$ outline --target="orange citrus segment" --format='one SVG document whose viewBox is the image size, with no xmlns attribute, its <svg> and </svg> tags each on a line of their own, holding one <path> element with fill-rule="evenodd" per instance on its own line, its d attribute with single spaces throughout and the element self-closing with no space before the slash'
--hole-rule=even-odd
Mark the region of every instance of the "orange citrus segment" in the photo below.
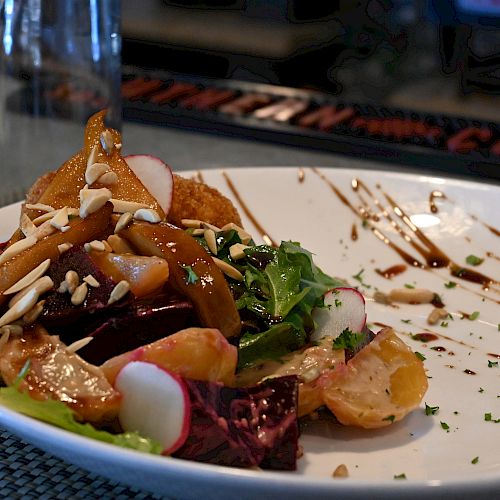
<svg viewBox="0 0 500 500">
<path fill-rule="evenodd" d="M 422 362 L 408 346 L 389 327 L 380 332 L 372 342 L 364 348 L 345 365 L 339 365 L 329 373 L 324 375 L 320 380 L 324 402 L 342 424 L 370 428 L 379 428 L 400 420 L 419 405 L 428 387 L 428 382 Z"/>
</svg>

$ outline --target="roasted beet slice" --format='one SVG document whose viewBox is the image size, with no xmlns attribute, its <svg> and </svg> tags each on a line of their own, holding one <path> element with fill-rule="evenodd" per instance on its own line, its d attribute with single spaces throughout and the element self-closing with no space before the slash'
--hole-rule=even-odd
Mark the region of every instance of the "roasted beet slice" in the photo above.
<svg viewBox="0 0 500 500">
<path fill-rule="evenodd" d="M 249 388 L 230 388 L 217 383 L 190 380 L 186 380 L 190 395 L 192 411 L 190 435 L 185 443 L 174 455 L 179 458 L 231 466 L 247 467 L 258 465 L 264 468 L 280 470 L 292 470 L 296 468 L 298 433 L 297 415 L 296 410 L 298 385 L 297 376 L 287 376 L 268 380 L 256 386 Z"/>
<path fill-rule="evenodd" d="M 71 305 L 70 294 L 54 292 L 47 296 L 42 315 L 39 320 L 51 333 L 58 334 L 64 342 L 68 344 L 87 336 L 93 336 L 94 340 L 78 352 L 84 359 L 95 364 L 101 364 L 110 358 L 167 336 L 179 330 L 195 324 L 195 317 L 191 303 L 179 294 L 167 288 L 161 293 L 136 299 L 130 294 L 118 302 L 108 305 L 108 298 L 116 283 L 102 273 L 86 252 L 80 247 L 71 249 L 49 268 L 48 272 L 57 287 L 63 281 L 68 270 L 75 270 L 82 279 L 90 273 L 101 285 L 96 288 L 88 287 L 88 293 L 84 303 L 78 306 Z"/>
</svg>

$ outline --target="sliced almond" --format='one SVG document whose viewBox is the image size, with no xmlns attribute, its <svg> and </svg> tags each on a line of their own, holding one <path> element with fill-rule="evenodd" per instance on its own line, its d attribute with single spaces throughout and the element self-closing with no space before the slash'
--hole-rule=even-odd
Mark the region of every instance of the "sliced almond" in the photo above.
<svg viewBox="0 0 500 500">
<path fill-rule="evenodd" d="M 93 288 L 97 288 L 101 285 L 93 275 L 89 274 L 83 278 L 83 281 Z"/>
<path fill-rule="evenodd" d="M 148 208 L 148 205 L 141 203 L 124 200 L 110 199 L 113 205 L 113 211 L 116 213 L 122 213 L 129 212 L 134 213 L 138 210 L 142 208 Z"/>
<path fill-rule="evenodd" d="M 245 249 L 250 248 L 249 246 L 239 243 L 237 243 L 232 245 L 229 249 L 230 257 L 234 260 L 239 260 L 245 257 L 246 255 L 244 252 Z"/>
<path fill-rule="evenodd" d="M 73 270 L 68 270 L 65 275 L 65 281 L 67 284 L 68 293 L 73 294 L 76 289 L 79 285 L 79 276 L 77 272 Z"/>
<path fill-rule="evenodd" d="M 21 216 L 20 223 L 20 228 L 25 237 L 28 237 L 32 235 L 36 231 L 36 227 L 35 225 L 27 215 L 27 214 L 23 213 Z"/>
<path fill-rule="evenodd" d="M 52 206 L 40 203 L 35 203 L 37 204 L 26 204 L 25 207 L 26 209 L 31 210 L 47 212 L 51 212 L 55 210 Z"/>
<path fill-rule="evenodd" d="M 105 173 L 98 178 L 97 182 L 104 185 L 115 185 L 118 181 L 118 176 L 114 171 L 110 171 Z"/>
<path fill-rule="evenodd" d="M 112 249 L 114 253 L 121 254 L 131 254 L 135 253 L 126 240 L 115 234 L 109 236 L 107 240 Z"/>
<path fill-rule="evenodd" d="M 54 217 L 50 220 L 50 224 L 57 229 L 61 230 L 61 229 L 69 223 L 68 211 L 68 207 L 66 206 L 62 208 L 61 208 Z"/>
<path fill-rule="evenodd" d="M 142 208 L 135 211 L 133 216 L 135 220 L 139 220 L 149 222 L 154 224 L 160 222 L 161 220 L 160 216 L 159 215 L 155 210 L 148 208 Z"/>
<path fill-rule="evenodd" d="M 26 294 L 11 307 L 7 311 L 0 319 L 0 327 L 6 325 L 15 321 L 23 316 L 34 307 L 38 300 L 39 296 L 38 292 L 36 288 L 31 288 Z"/>
<path fill-rule="evenodd" d="M 212 258 L 214 262 L 221 271 L 228 276 L 238 281 L 243 281 L 244 279 L 243 275 L 235 268 L 226 262 L 216 257 L 212 257 Z"/>
<path fill-rule="evenodd" d="M 87 345 L 92 341 L 94 337 L 85 337 L 83 338 L 78 340 L 66 347 L 66 351 L 69 351 L 70 353 L 74 353 L 76 352 Z"/>
<path fill-rule="evenodd" d="M 8 295 L 19 292 L 25 288 L 30 285 L 38 279 L 45 274 L 50 265 L 51 261 L 50 259 L 47 259 L 40 264 L 16 283 L 6 290 L 4 291 L 4 295 Z"/>
<path fill-rule="evenodd" d="M 210 251 L 213 255 L 217 255 L 218 248 L 217 247 L 216 235 L 214 231 L 210 229 L 205 229 L 204 232 L 204 238 Z"/>
<path fill-rule="evenodd" d="M 76 288 L 72 294 L 71 299 L 71 303 L 76 306 L 81 305 L 84 301 L 87 295 L 88 291 L 88 287 L 87 283 L 84 282 L 77 287 Z"/>
<path fill-rule="evenodd" d="M 110 201 L 112 195 L 110 190 L 106 188 L 94 189 L 88 189 L 88 186 L 87 189 L 83 188 L 80 192 L 80 207 L 79 214 L 82 219 L 95 212 L 105 205 L 106 202 Z"/>
<path fill-rule="evenodd" d="M 106 129 L 101 133 L 100 138 L 101 145 L 107 154 L 109 154 L 112 152 L 114 145 L 113 137 L 110 131 Z"/>
<path fill-rule="evenodd" d="M 114 231 L 115 235 L 121 231 L 126 228 L 133 219 L 133 214 L 129 212 L 124 212 L 119 218 L 116 224 Z"/>
<path fill-rule="evenodd" d="M 0 256 L 0 265 L 14 257 L 25 250 L 33 246 L 37 242 L 37 238 L 33 236 L 28 236 L 30 237 L 25 238 L 14 243 L 5 249 L 3 253 Z"/>
<path fill-rule="evenodd" d="M 108 300 L 108 304 L 111 304 L 118 301 L 124 297 L 128 292 L 130 289 L 130 285 L 126 280 L 122 280 L 114 287 L 112 291 Z"/>
<path fill-rule="evenodd" d="M 96 182 L 101 176 L 110 171 L 109 165 L 105 163 L 95 163 L 87 167 L 85 174 L 85 179 L 86 183 L 90 186 Z"/>
<path fill-rule="evenodd" d="M 58 250 L 60 254 L 62 254 L 69 250 L 69 249 L 73 247 L 73 244 L 69 242 L 66 242 L 59 245 L 58 246 Z"/>
<path fill-rule="evenodd" d="M 23 322 L 28 325 L 35 323 L 35 322 L 43 311 L 44 303 L 45 305 L 45 300 L 41 300 L 43 301 L 36 302 L 38 303 L 29 311 L 23 316 Z"/>
</svg>

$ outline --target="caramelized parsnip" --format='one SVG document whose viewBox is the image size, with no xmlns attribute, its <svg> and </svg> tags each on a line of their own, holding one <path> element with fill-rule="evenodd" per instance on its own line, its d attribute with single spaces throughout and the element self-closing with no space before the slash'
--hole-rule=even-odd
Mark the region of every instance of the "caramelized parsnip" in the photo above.
<svg viewBox="0 0 500 500">
<path fill-rule="evenodd" d="M 227 283 L 222 273 L 205 250 L 192 237 L 182 230 L 166 223 L 153 224 L 135 221 L 119 234 L 130 242 L 137 250 L 139 254 L 157 256 L 163 258 L 168 262 L 170 276 L 169 280 L 174 287 L 189 298 L 193 304 L 199 319 L 203 326 L 219 329 L 226 338 L 238 335 L 240 331 L 240 318 Z M 188 279 L 186 267 L 190 267 L 196 277 L 192 280 Z"/>
</svg>

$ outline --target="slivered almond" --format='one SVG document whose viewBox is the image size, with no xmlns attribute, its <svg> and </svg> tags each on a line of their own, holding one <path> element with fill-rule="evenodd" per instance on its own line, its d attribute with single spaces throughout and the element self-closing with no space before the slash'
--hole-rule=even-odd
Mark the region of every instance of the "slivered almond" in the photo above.
<svg viewBox="0 0 500 500">
<path fill-rule="evenodd" d="M 84 282 L 77 287 L 76 288 L 72 294 L 71 299 L 71 303 L 76 306 L 77 305 L 81 305 L 84 301 L 87 295 L 88 291 L 88 287 L 87 283 Z"/>
<path fill-rule="evenodd" d="M 73 294 L 79 284 L 79 276 L 77 272 L 73 270 L 68 270 L 65 275 L 65 281 L 67 284 L 68 293 Z"/>
<path fill-rule="evenodd" d="M 3 253 L 0 256 L 0 265 L 14 257 L 25 250 L 33 246 L 37 242 L 37 238 L 33 236 L 28 236 L 30 237 L 25 238 L 14 243 L 5 249 Z"/>
<path fill-rule="evenodd" d="M 238 281 L 243 281 L 244 279 L 243 275 L 235 268 L 226 262 L 216 257 L 212 257 L 212 258 L 214 262 L 221 271 L 228 276 Z"/>
<path fill-rule="evenodd" d="M 66 206 L 62 208 L 61 208 L 54 217 L 50 220 L 50 224 L 57 229 L 61 230 L 61 229 L 69 223 L 68 211 L 68 207 Z"/>
<path fill-rule="evenodd" d="M 110 171 L 105 173 L 98 178 L 97 182 L 104 185 L 115 185 L 118 181 L 118 176 L 114 171 Z"/>
<path fill-rule="evenodd" d="M 23 322 L 28 325 L 32 324 L 37 320 L 41 313 L 42 313 L 45 302 L 45 300 L 41 300 L 43 301 L 36 302 L 38 303 L 29 311 L 23 316 Z"/>
<path fill-rule="evenodd" d="M 59 245 L 58 246 L 58 250 L 60 254 L 62 254 L 69 250 L 69 249 L 73 247 L 73 244 L 69 242 L 66 242 Z"/>
<path fill-rule="evenodd" d="M 245 249 L 250 248 L 249 246 L 239 243 L 237 243 L 232 245 L 229 249 L 230 257 L 234 260 L 238 260 L 243 258 L 246 256 L 244 252 Z"/>
<path fill-rule="evenodd" d="M 35 226 L 40 226 L 42 223 L 47 221 L 51 219 L 56 215 L 58 211 L 54 210 L 50 212 L 47 212 L 39 216 L 32 220 L 32 221 Z"/>
<path fill-rule="evenodd" d="M 349 474 L 348 475 L 348 470 L 345 464 L 340 464 L 340 465 L 336 467 L 332 474 L 332 477 L 339 478 L 347 478 Z"/>
<path fill-rule="evenodd" d="M 7 327 L 11 325 L 7 325 L 5 326 L 0 328 L 0 349 L 7 343 L 9 339 L 11 334 L 11 330 Z"/>
<path fill-rule="evenodd" d="M 67 225 L 63 226 L 60 228 L 61 232 L 65 233 L 66 232 L 70 229 L 71 229 L 71 226 Z"/>
<path fill-rule="evenodd" d="M 52 289 L 54 285 L 52 279 L 48 276 L 43 276 L 35 281 L 29 286 L 22 290 L 12 297 L 8 303 L 9 307 L 12 307 L 18 302 L 27 294 L 33 289 L 37 291 L 38 295 L 41 295 L 46 292 Z"/>
<path fill-rule="evenodd" d="M 435 293 L 430 290 L 426 289 L 417 288 L 411 289 L 392 289 L 389 293 L 389 298 L 391 301 L 411 304 L 416 304 L 431 303 L 435 297 Z"/>
<path fill-rule="evenodd" d="M 106 129 L 101 133 L 100 138 L 101 145 L 107 154 L 109 154 L 112 152 L 114 145 L 113 137 L 110 131 Z"/>
<path fill-rule="evenodd" d="M 64 279 L 60 284 L 57 290 L 57 292 L 63 294 L 67 292 L 68 292 L 68 285 L 66 281 Z"/>
<path fill-rule="evenodd" d="M 101 252 L 105 252 L 106 248 L 103 242 L 99 240 L 93 240 L 93 241 L 86 243 L 85 242 L 84 248 L 87 252 L 94 251 Z"/>
<path fill-rule="evenodd" d="M 95 163 L 87 167 L 85 174 L 85 179 L 86 183 L 90 186 L 96 182 L 100 177 L 110 171 L 109 165 L 105 163 Z"/>
<path fill-rule="evenodd" d="M 26 204 L 25 207 L 26 209 L 31 210 L 47 212 L 51 212 L 55 210 L 52 206 L 40 203 L 35 203 L 37 204 Z"/>
<path fill-rule="evenodd" d="M 218 252 L 217 246 L 216 235 L 214 231 L 210 229 L 205 229 L 204 232 L 204 238 L 210 251 L 213 255 L 217 255 L 217 250 Z"/>
<path fill-rule="evenodd" d="M 20 228 L 25 237 L 29 237 L 30 236 L 36 231 L 36 227 L 35 225 L 27 215 L 27 214 L 23 213 L 21 216 L 20 223 Z"/>
<path fill-rule="evenodd" d="M 130 289 L 130 285 L 126 280 L 122 280 L 114 287 L 112 291 L 108 300 L 108 304 L 111 304 L 118 301 L 124 297 L 128 292 Z"/>
<path fill-rule="evenodd" d="M 45 274 L 50 265 L 51 261 L 50 259 L 47 259 L 44 261 L 31 271 L 22 278 L 16 283 L 6 290 L 5 289 L 4 295 L 8 295 L 19 292 L 36 281 L 38 279 Z"/>
<path fill-rule="evenodd" d="M 87 162 L 87 168 L 89 168 L 89 167 L 97 162 L 98 154 L 98 146 L 96 145 L 94 145 L 89 155 Z"/>
<path fill-rule="evenodd" d="M 56 232 L 58 230 L 51 224 L 51 220 L 49 219 L 38 226 L 36 231 L 34 232 L 32 236 L 36 238 L 38 240 L 40 240 Z"/>
<path fill-rule="evenodd" d="M 121 254 L 133 254 L 134 252 L 126 240 L 115 234 L 109 236 L 107 240 L 112 249 L 114 253 Z"/>
<path fill-rule="evenodd" d="M 69 351 L 70 353 L 74 353 L 76 352 L 87 345 L 92 341 L 94 337 L 85 337 L 83 338 L 78 340 L 66 347 L 66 351 Z"/>
<path fill-rule="evenodd" d="M 243 244 L 246 245 L 252 240 L 252 236 L 249 233 L 239 226 L 233 223 L 229 223 L 225 225 L 220 229 L 223 231 L 235 230 L 240 238 Z"/>
<path fill-rule="evenodd" d="M 221 231 L 221 229 L 214 225 L 207 222 L 202 222 L 201 227 L 205 229 L 210 229 L 217 233 Z"/>
<path fill-rule="evenodd" d="M 197 228 L 199 229 L 192 229 L 191 235 L 194 236 L 202 236 L 204 235 L 205 229 Z"/>
<path fill-rule="evenodd" d="M 202 222 L 203 221 L 192 219 L 181 219 L 181 222 L 184 227 L 189 228 L 197 229 L 201 228 Z"/>
<path fill-rule="evenodd" d="M 446 310 L 439 308 L 433 308 L 433 309 L 427 318 L 427 322 L 428 324 L 433 325 L 437 324 L 439 320 L 446 318 L 449 314 Z"/>
<path fill-rule="evenodd" d="M 22 325 L 14 323 L 15 324 L 9 324 L 2 327 L 0 329 L 1 332 L 6 332 L 4 331 L 8 330 L 11 336 L 21 336 L 24 330 Z"/>
<path fill-rule="evenodd" d="M 133 216 L 135 220 L 139 220 L 149 222 L 154 224 L 160 222 L 161 220 L 160 216 L 159 215 L 155 210 L 148 208 L 142 208 L 135 211 Z"/>
<path fill-rule="evenodd" d="M 117 150 L 118 148 L 118 150 L 122 148 L 122 143 L 115 143 L 114 145 Z"/>
<path fill-rule="evenodd" d="M 93 275 L 89 274 L 83 278 L 83 281 L 93 288 L 97 288 L 101 285 Z"/>
<path fill-rule="evenodd" d="M 9 324 L 25 315 L 29 311 L 34 307 L 38 300 L 39 295 L 36 288 L 31 288 L 26 294 L 11 307 L 7 311 L 0 319 L 0 327 Z"/>
<path fill-rule="evenodd" d="M 95 212 L 105 205 L 106 202 L 110 201 L 112 195 L 110 190 L 106 188 L 94 189 L 90 189 L 89 190 L 87 186 L 80 191 L 80 207 L 79 214 L 82 219 Z"/>
<path fill-rule="evenodd" d="M 109 201 L 111 201 L 113 205 L 113 211 L 116 213 L 122 213 L 129 212 L 134 213 L 138 210 L 142 208 L 148 208 L 148 205 L 141 203 L 124 200 L 114 199 L 111 198 Z"/>
<path fill-rule="evenodd" d="M 121 231 L 126 228 L 133 219 L 133 214 L 129 212 L 124 212 L 119 218 L 116 224 L 114 231 L 115 235 Z"/>
</svg>

